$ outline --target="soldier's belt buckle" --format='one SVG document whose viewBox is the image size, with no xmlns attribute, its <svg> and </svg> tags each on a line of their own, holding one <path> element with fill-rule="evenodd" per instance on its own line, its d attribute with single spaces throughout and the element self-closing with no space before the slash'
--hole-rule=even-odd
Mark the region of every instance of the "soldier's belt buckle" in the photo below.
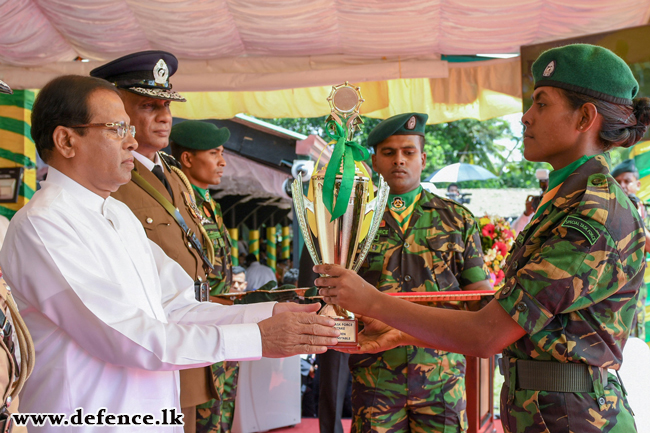
<svg viewBox="0 0 650 433">
<path fill-rule="evenodd" d="M 208 282 L 195 281 L 194 285 L 195 289 L 195 297 L 197 301 L 201 302 L 205 302 L 209 301 L 209 294 L 210 288 Z"/>
</svg>

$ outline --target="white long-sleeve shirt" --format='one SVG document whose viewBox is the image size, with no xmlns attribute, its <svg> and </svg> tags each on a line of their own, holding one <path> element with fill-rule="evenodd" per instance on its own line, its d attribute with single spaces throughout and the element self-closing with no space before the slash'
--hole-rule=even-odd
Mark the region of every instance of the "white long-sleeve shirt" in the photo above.
<svg viewBox="0 0 650 433">
<path fill-rule="evenodd" d="M 76 408 L 83 407 L 86 414 L 105 407 L 109 413 L 151 413 L 158 419 L 162 408 L 179 408 L 178 369 L 205 366 L 223 360 L 248 360 L 261 358 L 261 335 L 256 323 L 272 315 L 273 303 L 233 306 L 197 302 L 194 298 L 193 281 L 179 265 L 166 256 L 158 246 L 147 239 L 140 223 L 127 206 L 111 197 L 105 199 L 85 188 L 50 166 L 48 178 L 30 202 L 13 217 L 0 256 L 0 265 L 35 343 L 36 366 L 21 395 L 21 412 L 44 412 L 73 414 Z M 133 432 L 142 429 L 135 426 L 113 427 L 106 428 L 112 432 Z M 156 427 L 155 431 L 182 432 L 182 428 Z M 85 427 L 74 431 L 103 431 L 97 427 Z M 59 428 L 46 426 L 37 431 L 63 431 Z"/>
</svg>

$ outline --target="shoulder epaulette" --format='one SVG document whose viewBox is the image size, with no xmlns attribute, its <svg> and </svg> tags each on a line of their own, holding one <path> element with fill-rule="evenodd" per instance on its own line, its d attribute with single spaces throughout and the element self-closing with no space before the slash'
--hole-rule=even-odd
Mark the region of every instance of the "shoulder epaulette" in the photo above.
<svg viewBox="0 0 650 433">
<path fill-rule="evenodd" d="M 158 151 L 159 155 L 162 160 L 170 166 L 173 166 L 177 168 L 181 169 L 182 167 L 179 161 L 177 160 L 172 156 L 162 151 Z"/>
</svg>

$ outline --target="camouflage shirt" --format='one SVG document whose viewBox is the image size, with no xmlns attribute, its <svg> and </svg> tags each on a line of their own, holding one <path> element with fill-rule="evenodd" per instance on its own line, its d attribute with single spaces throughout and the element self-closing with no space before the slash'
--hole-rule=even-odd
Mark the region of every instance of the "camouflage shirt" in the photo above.
<svg viewBox="0 0 650 433">
<path fill-rule="evenodd" d="M 454 202 L 424 191 L 416 205 L 408 227 L 403 234 L 389 210 L 385 212 L 383 221 L 369 253 L 359 272 L 362 277 L 382 291 L 394 292 L 457 291 L 466 285 L 487 279 L 476 221 L 467 209 Z M 409 407 L 406 417 L 410 419 L 412 432 L 415 424 L 423 431 L 440 431 L 451 428 L 455 431 L 466 428 L 464 373 L 465 361 L 462 355 L 411 346 L 406 346 L 375 354 L 351 355 L 350 365 L 353 376 L 353 432 L 378 431 L 402 431 L 403 415 L 398 412 L 399 406 Z"/>
<path fill-rule="evenodd" d="M 506 264 L 505 285 L 496 296 L 497 301 L 528 334 L 505 349 L 504 356 L 514 362 L 518 359 L 584 364 L 618 370 L 622 361 L 622 349 L 629 335 L 640 286 L 643 282 L 645 240 L 642 222 L 636 210 L 614 179 L 609 174 L 608 159 L 605 154 L 590 159 L 572 173 L 561 186 L 551 205 L 519 235 Z M 610 373 L 610 384 L 604 388 L 591 368 L 594 384 L 594 393 L 557 393 L 517 389 L 512 379 L 502 392 L 502 419 L 506 431 L 531 433 L 555 431 L 598 432 L 621 432 L 634 431 L 632 419 L 619 385 Z M 512 367 L 511 378 L 517 377 Z"/>
<path fill-rule="evenodd" d="M 202 224 L 209 236 L 215 253 L 214 268 L 208 277 L 211 289 L 210 295 L 216 295 L 229 292 L 232 282 L 232 268 L 231 245 L 229 234 L 224 224 L 220 206 L 219 204 L 213 201 L 207 201 L 195 187 L 194 192 L 197 207 L 201 213 L 202 219 Z"/>
<path fill-rule="evenodd" d="M 238 362 L 218 362 L 211 366 L 212 378 L 220 399 L 214 399 L 197 406 L 196 419 L 196 433 L 213 433 L 218 432 L 227 433 L 231 431 L 234 414 L 236 387 L 238 376 Z M 220 205 L 213 201 L 206 200 L 199 190 L 193 188 L 197 206 L 201 214 L 202 223 L 211 241 L 211 245 L 206 245 L 214 249 L 215 255 L 214 268 L 208 277 L 211 289 L 210 294 L 215 295 L 229 292 L 232 284 L 232 269 L 231 246 L 229 235 L 223 221 Z"/>
</svg>

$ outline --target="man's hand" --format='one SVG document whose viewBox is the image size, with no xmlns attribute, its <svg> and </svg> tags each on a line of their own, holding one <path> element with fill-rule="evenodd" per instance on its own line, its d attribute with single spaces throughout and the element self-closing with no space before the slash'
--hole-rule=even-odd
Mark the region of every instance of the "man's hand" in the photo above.
<svg viewBox="0 0 650 433">
<path fill-rule="evenodd" d="M 262 356 L 270 358 L 277 358 L 310 353 L 324 353 L 329 347 L 337 345 L 337 338 L 340 333 L 334 327 L 334 320 L 327 317 L 305 312 L 277 312 L 276 308 L 282 304 L 276 304 L 273 316 L 258 323 L 262 341 Z M 307 307 L 308 305 L 293 304 L 302 307 Z"/>
<path fill-rule="evenodd" d="M 396 329 L 389 326 L 378 320 L 367 317 L 357 316 L 358 319 L 364 323 L 364 327 L 363 331 L 359 333 L 359 344 L 356 348 L 344 347 L 335 347 L 334 349 L 341 352 L 352 353 L 376 353 L 394 348 L 401 345 L 408 344 L 407 335 Z"/>
<path fill-rule="evenodd" d="M 357 314 L 367 315 L 372 316 L 371 308 L 374 306 L 373 298 L 381 296 L 381 292 L 364 280 L 356 273 L 351 270 L 346 269 L 339 265 L 331 265 L 327 264 L 314 266 L 314 271 L 318 273 L 328 275 L 327 277 L 320 277 L 315 280 L 314 284 L 319 287 L 319 294 L 323 296 L 325 301 L 330 304 L 336 304 L 344 308 Z"/>
<path fill-rule="evenodd" d="M 293 302 L 284 302 L 282 303 L 276 303 L 273 309 L 273 316 L 286 312 L 294 312 L 315 313 L 320 309 L 321 305 L 320 303 L 304 304 L 300 304 Z"/>
</svg>

